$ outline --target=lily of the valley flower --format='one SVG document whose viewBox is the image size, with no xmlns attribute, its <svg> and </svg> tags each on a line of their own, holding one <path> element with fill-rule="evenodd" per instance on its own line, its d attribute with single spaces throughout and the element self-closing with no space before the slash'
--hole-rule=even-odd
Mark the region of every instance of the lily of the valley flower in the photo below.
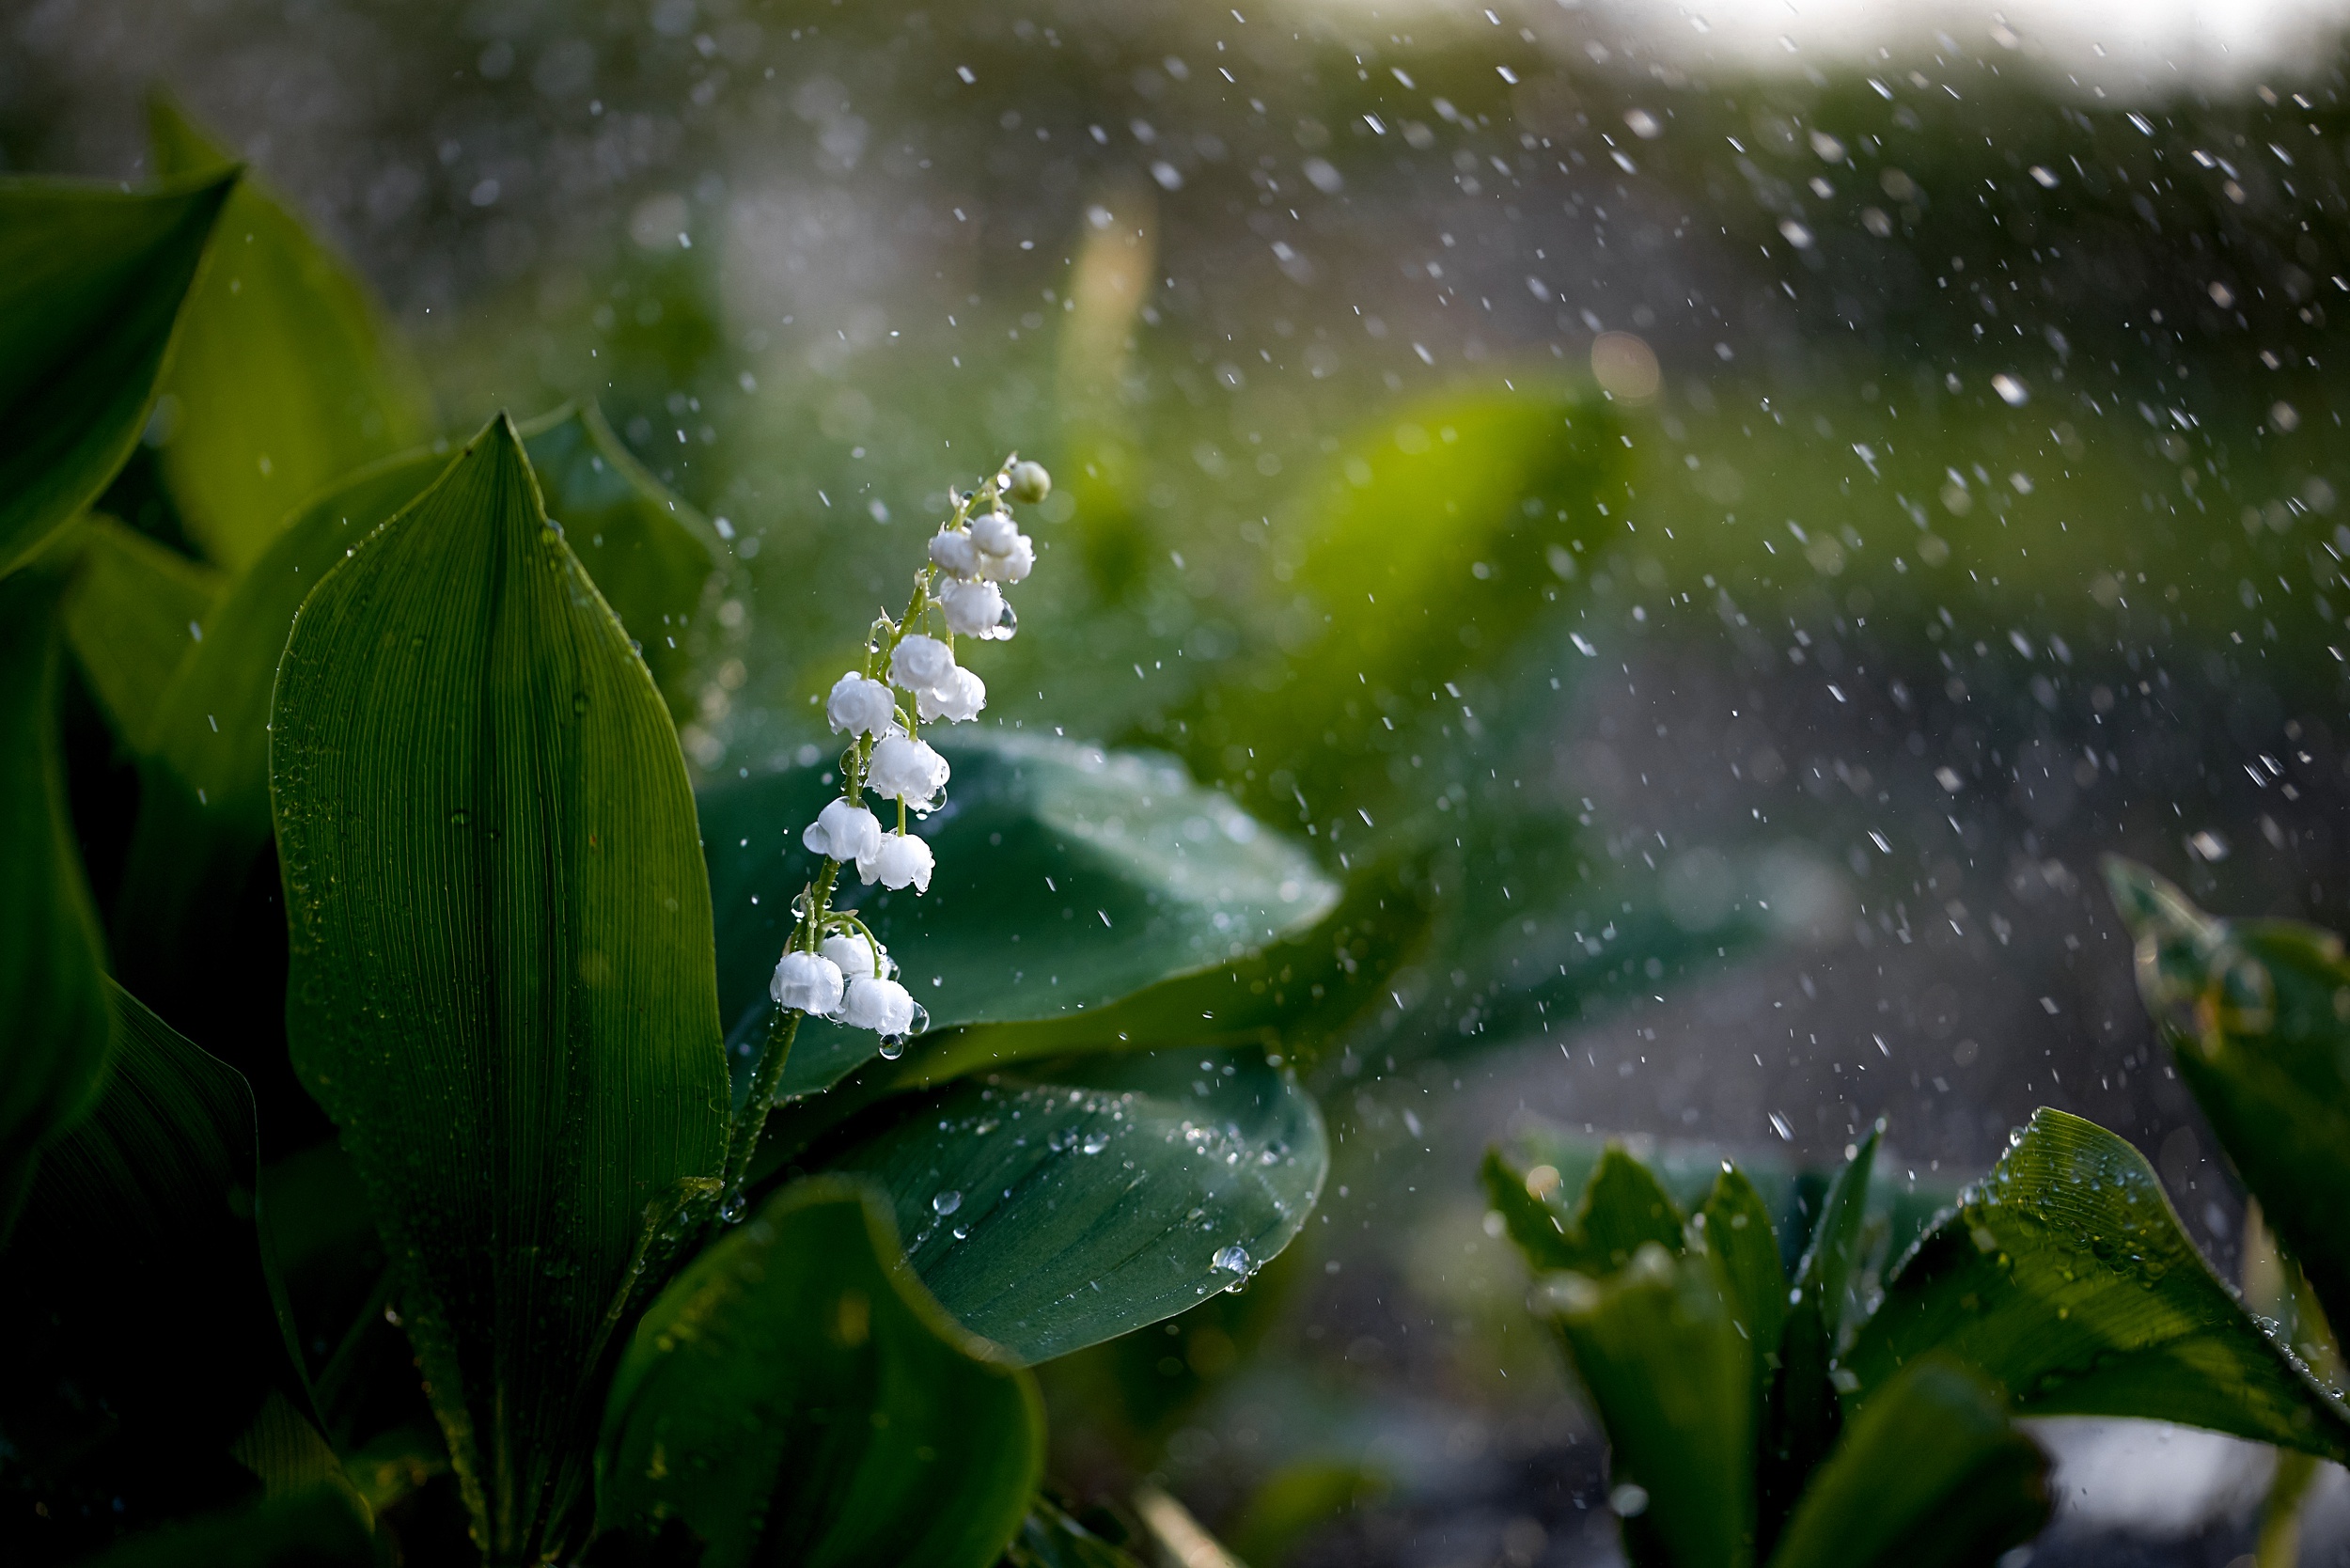
<svg viewBox="0 0 2350 1568">
<path fill-rule="evenodd" d="M 833 731 L 879 737 L 894 727 L 896 720 L 896 698 L 886 683 L 852 671 L 843 674 L 832 688 L 826 702 L 827 719 Z"/>
<path fill-rule="evenodd" d="M 877 882 L 893 890 L 912 886 L 917 894 L 927 892 L 934 867 L 934 856 L 929 842 L 919 838 L 901 833 L 884 836 L 872 855 L 859 858 L 856 863 L 861 879 L 868 886 Z"/>
<path fill-rule="evenodd" d="M 965 722 L 975 719 L 985 705 L 986 687 L 975 672 L 959 667 L 951 681 L 940 687 L 916 693 L 917 715 L 924 721 L 945 719 L 950 722 Z"/>
<path fill-rule="evenodd" d="M 944 758 L 926 743 L 900 731 L 892 731 L 874 745 L 865 785 L 885 799 L 896 799 L 908 808 L 925 811 L 949 780 L 950 767 Z"/>
<path fill-rule="evenodd" d="M 778 1007 L 824 1016 L 840 1008 L 845 983 L 842 970 L 831 958 L 796 950 L 784 953 L 771 980 L 770 993 Z"/>
<path fill-rule="evenodd" d="M 884 833 L 878 818 L 867 808 L 853 805 L 845 799 L 836 799 L 823 808 L 817 821 L 805 831 L 802 841 L 810 852 L 842 862 L 861 861 L 880 852 Z"/>
<path fill-rule="evenodd" d="M 917 1010 L 907 989 L 893 979 L 859 977 L 850 980 L 836 1021 L 852 1027 L 872 1030 L 885 1037 L 901 1037 L 910 1031 Z"/>
</svg>

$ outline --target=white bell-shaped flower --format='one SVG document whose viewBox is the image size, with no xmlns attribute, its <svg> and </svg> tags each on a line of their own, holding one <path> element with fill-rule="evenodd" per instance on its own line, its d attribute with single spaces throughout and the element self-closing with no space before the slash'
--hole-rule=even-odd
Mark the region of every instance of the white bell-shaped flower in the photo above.
<svg viewBox="0 0 2350 1568">
<path fill-rule="evenodd" d="M 827 805 L 802 836 L 805 846 L 811 852 L 843 863 L 862 859 L 878 850 L 883 835 L 882 824 L 871 810 L 844 799 L 837 799 Z"/>
<path fill-rule="evenodd" d="M 821 946 L 822 956 L 835 964 L 849 980 L 888 978 L 896 971 L 885 949 L 880 949 L 860 932 L 835 933 L 824 938 Z"/>
<path fill-rule="evenodd" d="M 941 585 L 937 597 L 948 627 L 958 635 L 984 638 L 993 638 L 1003 619 L 1004 601 L 1001 588 L 992 581 L 950 581 Z M 935 689 L 945 691 L 948 682 L 943 682 Z"/>
<path fill-rule="evenodd" d="M 877 978 L 858 978 L 848 982 L 844 1000 L 834 1020 L 854 1028 L 870 1029 L 885 1036 L 902 1036 L 911 1031 L 916 1011 L 911 994 L 896 980 Z"/>
<path fill-rule="evenodd" d="M 979 563 L 979 571 L 981 577 L 992 582 L 1017 583 L 1026 579 L 1033 569 L 1035 557 L 1032 539 L 1024 533 L 1016 535 L 1011 549 L 1000 554 L 981 554 Z"/>
<path fill-rule="evenodd" d="M 841 968 L 832 959 L 800 950 L 784 953 L 771 980 L 770 995 L 779 1007 L 821 1016 L 830 1015 L 841 1006 L 845 982 Z"/>
<path fill-rule="evenodd" d="M 944 641 L 916 632 L 904 636 L 893 650 L 889 672 L 891 682 L 901 688 L 916 693 L 940 687 L 949 679 L 956 666 L 952 651 Z"/>
<path fill-rule="evenodd" d="M 965 722 L 975 719 L 985 705 L 986 688 L 980 678 L 967 668 L 959 667 L 948 688 L 916 694 L 916 705 L 920 718 L 926 721 L 943 719 L 952 722 Z"/>
<path fill-rule="evenodd" d="M 827 717 L 833 731 L 880 736 L 895 723 L 895 698 L 886 684 L 852 671 L 841 676 L 832 689 L 826 702 Z"/>
<path fill-rule="evenodd" d="M 958 578 L 968 578 L 977 574 L 979 568 L 979 552 L 970 534 L 963 529 L 935 534 L 929 542 L 929 557 L 942 570 Z"/>
<path fill-rule="evenodd" d="M 877 881 L 891 890 L 913 886 L 917 894 L 926 893 L 934 869 L 934 855 L 928 841 L 908 834 L 886 835 L 874 855 L 858 862 L 859 876 L 868 886 Z"/>
<path fill-rule="evenodd" d="M 867 778 L 867 786 L 885 798 L 895 799 L 913 807 L 926 806 L 945 787 L 951 772 L 945 759 L 926 743 L 898 731 L 885 737 L 874 745 Z"/>
<path fill-rule="evenodd" d="M 1013 549 L 1013 541 L 1020 537 L 1015 521 L 1007 513 L 998 511 L 985 514 L 971 520 L 970 536 L 980 552 L 991 555 L 1005 555 Z"/>
</svg>

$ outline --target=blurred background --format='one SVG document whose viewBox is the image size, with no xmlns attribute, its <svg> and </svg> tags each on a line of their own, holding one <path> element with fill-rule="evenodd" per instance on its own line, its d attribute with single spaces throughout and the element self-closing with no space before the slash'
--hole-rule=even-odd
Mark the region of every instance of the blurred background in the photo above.
<svg viewBox="0 0 2350 1568">
<path fill-rule="evenodd" d="M 822 754 L 818 693 L 911 563 L 946 494 L 1015 447 L 1056 472 L 1019 638 L 985 664 L 1001 721 L 1170 750 L 1354 879 L 1357 916 L 1334 955 L 1376 992 L 1300 1048 L 1340 1149 L 1317 1222 L 1243 1294 L 1049 1372 L 1061 1479 L 1081 1501 L 1154 1476 L 1253 1563 L 1583 1564 L 1616 1560 L 1596 1442 L 1475 1185 L 1483 1146 L 1535 1124 L 1716 1145 L 1752 1160 L 1827 1160 L 1881 1115 L 1900 1168 L 1931 1187 L 1979 1174 L 2035 1105 L 2056 1104 L 2123 1131 L 2154 1159 L 2191 1231 L 2232 1277 L 2242 1201 L 2146 1027 L 2095 867 L 2107 850 L 2145 858 L 2216 909 L 2344 922 L 2350 522 L 2332 313 L 2350 310 L 2342 5 L 1411 2 L 863 4 L 16 0 L 0 11 L 0 168 L 141 179 L 144 95 L 162 83 L 368 274 L 422 360 L 447 431 L 591 397 L 651 470 L 717 520 L 734 558 L 685 745 L 705 776 Z M 2034 1562 L 2226 1564 L 2248 1550 L 2264 1452 L 2155 1427 L 2051 1422 L 2064 1507 Z M 2302 1560 L 2350 1561 L 2350 1486 L 2322 1492 Z M 178 525 L 134 465 L 107 504 L 164 539 Z"/>
</svg>

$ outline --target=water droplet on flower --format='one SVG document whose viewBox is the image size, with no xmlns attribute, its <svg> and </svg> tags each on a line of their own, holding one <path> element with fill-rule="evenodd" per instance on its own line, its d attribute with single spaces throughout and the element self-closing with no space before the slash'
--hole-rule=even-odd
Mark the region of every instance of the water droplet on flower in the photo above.
<svg viewBox="0 0 2350 1568">
<path fill-rule="evenodd" d="M 884 1059 L 894 1061 L 901 1057 L 904 1050 L 905 1037 L 901 1035 L 881 1035 L 879 1039 L 878 1053 Z"/>
<path fill-rule="evenodd" d="M 959 1209 L 964 1197 L 959 1190 L 949 1189 L 939 1193 L 932 1198 L 931 1205 L 934 1214 L 941 1217 L 952 1215 Z"/>
</svg>

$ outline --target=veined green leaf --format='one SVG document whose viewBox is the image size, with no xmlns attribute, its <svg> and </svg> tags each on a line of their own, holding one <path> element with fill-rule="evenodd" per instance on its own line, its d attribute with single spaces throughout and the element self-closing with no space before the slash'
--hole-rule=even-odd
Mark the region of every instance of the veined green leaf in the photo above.
<svg viewBox="0 0 2350 1568">
<path fill-rule="evenodd" d="M 2143 868 L 2109 858 L 2105 868 L 2115 902 L 2137 936 L 2137 970 L 2140 995 L 2172 1049 L 2178 1069 L 2274 1231 L 2299 1262 L 2332 1324 L 2350 1325 L 2350 1237 L 2342 1222 L 2350 1193 L 2350 962 L 2334 933 L 2291 921 L 2222 921 L 2203 915 L 2180 890 Z"/>
<path fill-rule="evenodd" d="M 955 772 L 948 807 L 923 826 L 938 863 L 929 892 L 870 890 L 848 901 L 909 967 L 902 978 L 938 1027 L 1012 1020 L 1074 1018 L 1176 974 L 1210 968 L 1309 927 L 1334 905 L 1339 891 L 1299 849 L 1189 779 L 1170 761 L 994 730 L 969 737 L 932 734 Z M 807 768 L 715 785 L 701 794 L 701 819 L 717 913 L 721 1004 L 737 1039 L 757 1038 L 768 1014 L 766 984 L 791 926 L 791 902 L 815 871 L 799 836 L 838 789 Z M 817 1093 L 875 1056 L 877 1037 L 809 1020 L 802 1025 L 784 1079 L 785 1097 Z"/>
<path fill-rule="evenodd" d="M 2350 1455 L 2350 1420 L 2339 1397 L 2321 1388 L 2242 1308 L 2185 1235 L 2153 1169 L 2127 1141 L 2079 1118 L 2044 1107 L 1988 1177 L 1966 1191 L 1957 1210 L 1923 1238 L 1889 1281 L 1884 1300 L 1842 1362 L 1862 1410 L 1904 1364 L 1927 1354 L 1945 1354 L 1993 1383 L 2023 1412 L 2158 1418 L 2340 1459 Z"/>
<path fill-rule="evenodd" d="M 1996 1391 L 1955 1365 L 1929 1356 L 1904 1368 L 1856 1419 L 1812 1478 L 1770 1563 L 1772 1568 L 1980 1568 L 2036 1534 L 2050 1513 L 2046 1454 L 2009 1421 Z"/>
<path fill-rule="evenodd" d="M 46 180 L 0 180 L 0 575 L 14 570 L 55 530 L 100 495 L 139 437 L 187 295 L 217 218 L 239 179 L 231 168 L 134 194 L 111 186 Z"/>
<path fill-rule="evenodd" d="M 136 756 L 154 750 L 162 700 L 173 672 L 195 644 L 201 619 L 221 590 L 221 575 L 102 514 L 90 514 L 77 533 L 71 580 L 63 604 L 66 638 L 87 682 L 125 746 Z"/>
<path fill-rule="evenodd" d="M 853 1183 L 822 1177 L 787 1186 L 744 1225 L 725 1234 L 653 1301 L 613 1378 L 598 1458 L 599 1521 L 608 1528 L 650 1527 L 675 1516 L 708 1544 L 704 1568 L 852 1568 L 885 1563 L 988 1568 L 1020 1527 L 1041 1474 L 1044 1413 L 1032 1379 L 992 1346 L 959 1328 L 903 1268 L 885 1209 Z"/>
<path fill-rule="evenodd" d="M 517 431 L 503 416 L 491 424 L 427 493 L 367 540 L 306 601 L 282 659 L 273 710 L 272 790 L 290 927 L 289 1033 L 296 1069 L 340 1129 L 402 1278 L 402 1310 L 486 1551 L 504 1562 L 562 1546 L 588 1482 L 581 1441 L 611 1323 L 651 1215 L 708 1185 L 724 1157 L 727 1093 L 711 960 L 710 902 L 683 761 L 657 692 L 620 628 L 544 513 Z"/>
<path fill-rule="evenodd" d="M 248 176 L 222 210 L 211 260 L 188 298 L 179 344 L 162 386 L 172 400 L 161 452 L 165 479 L 189 533 L 213 560 L 238 571 L 258 560 L 296 506 L 356 468 L 430 438 L 434 421 L 423 377 L 358 274 L 317 241 L 279 201 Z M 166 179 L 198 176 L 230 162 L 166 97 L 158 95 L 149 103 L 150 149 L 156 171 Z"/>
<path fill-rule="evenodd" d="M 110 1026 L 104 985 L 104 955 L 94 909 L 69 820 L 55 708 L 57 584 L 45 570 L 0 580 L 0 831 L 6 845 L 0 863 L 9 867 L 8 895 L 0 900 L 0 1016 L 8 1019 L 5 1056 L 0 1056 L 0 1243 L 5 1241 L 43 1144 L 86 1113 L 98 1093 L 107 1058 Z"/>
<path fill-rule="evenodd" d="M 1308 1218 L 1328 1167 L 1327 1140 L 1318 1108 L 1289 1074 L 1246 1049 L 1215 1056 L 1194 1050 L 1083 1058 L 990 1074 L 885 1106 L 888 1125 L 814 1163 L 871 1180 L 890 1195 L 912 1264 L 948 1312 L 1024 1362 L 1042 1361 L 1172 1315 L 1242 1281 L 1288 1244 Z"/>
</svg>

